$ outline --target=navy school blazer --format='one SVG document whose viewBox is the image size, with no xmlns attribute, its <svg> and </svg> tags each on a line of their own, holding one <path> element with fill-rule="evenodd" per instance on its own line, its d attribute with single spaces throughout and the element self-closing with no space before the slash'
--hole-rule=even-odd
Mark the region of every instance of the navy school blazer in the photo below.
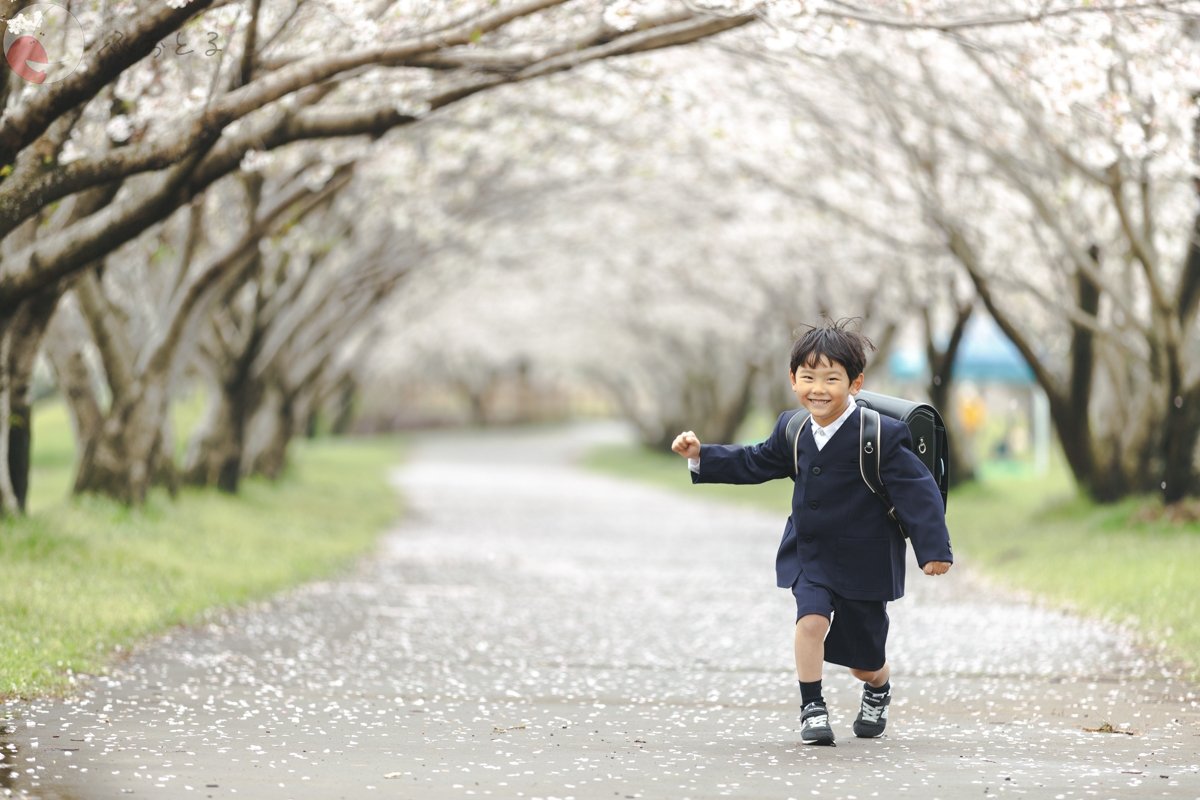
<svg viewBox="0 0 1200 800">
<path fill-rule="evenodd" d="M 842 597 L 858 600 L 887 601 L 898 599 L 904 593 L 905 541 L 881 500 L 870 491 L 861 475 L 859 463 L 860 412 L 855 410 L 820 451 L 806 422 L 800 434 L 798 452 L 798 474 L 793 473 L 793 450 L 784 433 L 790 416 L 803 411 L 786 411 L 781 415 L 768 439 L 754 446 L 702 445 L 698 472 L 691 472 L 693 483 L 754 484 L 785 477 L 794 479 L 791 514 L 786 522 L 776 561 L 777 586 L 788 588 L 802 575 L 810 582 L 826 586 Z M 918 564 L 923 567 L 929 561 L 952 562 L 952 550 L 941 497 L 936 482 L 910 448 L 911 438 L 906 424 L 881 414 L 882 451 L 879 468 L 898 515 L 910 537 Z"/>
</svg>

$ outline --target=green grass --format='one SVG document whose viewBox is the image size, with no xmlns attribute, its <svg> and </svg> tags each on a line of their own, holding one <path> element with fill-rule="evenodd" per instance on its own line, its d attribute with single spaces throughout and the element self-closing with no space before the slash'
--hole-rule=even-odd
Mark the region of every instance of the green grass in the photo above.
<svg viewBox="0 0 1200 800">
<path fill-rule="evenodd" d="M 964 487 L 952 495 L 948 518 L 957 548 L 986 573 L 1053 602 L 1120 622 L 1132 623 L 1147 640 L 1164 645 L 1171 655 L 1186 663 L 1195 678 L 1200 678 L 1200 578 L 1195 568 L 1200 562 L 1200 524 L 1140 520 L 1144 511 L 1155 506 L 1157 501 L 1134 498 L 1114 505 L 1098 505 L 1081 496 L 1065 472 L 1059 471 L 1047 477 L 1013 477 Z"/>
<path fill-rule="evenodd" d="M 1132 622 L 1148 641 L 1162 644 L 1170 655 L 1186 664 L 1194 678 L 1200 676 L 1200 523 L 1139 522 L 1140 514 L 1154 502 L 1135 498 L 1115 505 L 1098 506 L 1079 495 L 1065 469 L 1058 465 L 1043 477 L 1002 470 L 987 472 L 988 480 L 952 492 L 947 517 L 958 556 L 1001 584 L 1026 590 L 1048 601 L 1119 622 Z M 693 487 L 680 457 L 632 447 L 608 446 L 589 452 L 584 463 L 595 469 L 689 493 L 693 497 L 745 504 L 785 514 L 790 502 L 791 481 L 777 481 L 757 486 L 708 485 Z"/>
<path fill-rule="evenodd" d="M 0 532 L 0 560 L 5 566 L 5 580 L 0 583 L 0 608 L 4 608 L 0 660 L 0 697 L 28 696 L 67 689 L 72 673 L 101 671 L 117 647 L 170 627 L 200 620 L 207 611 L 247 602 L 342 569 L 369 549 L 400 510 L 396 494 L 386 483 L 387 467 L 401 459 L 401 444 L 395 440 L 327 440 L 295 442 L 292 467 L 278 484 L 249 479 L 236 497 L 212 491 L 184 490 L 175 501 L 157 491 L 143 508 L 129 509 L 96 496 L 67 500 L 74 455 L 69 425 L 61 407 L 50 405 L 35 411 L 34 452 L 29 517 L 4 520 Z"/>
<path fill-rule="evenodd" d="M 60 504 L 67 495 L 71 485 L 75 455 L 72 426 L 66 407 L 58 402 L 36 405 L 33 414 L 33 458 L 30 473 L 30 487 L 27 502 L 28 509 L 32 512 Z"/>
</svg>

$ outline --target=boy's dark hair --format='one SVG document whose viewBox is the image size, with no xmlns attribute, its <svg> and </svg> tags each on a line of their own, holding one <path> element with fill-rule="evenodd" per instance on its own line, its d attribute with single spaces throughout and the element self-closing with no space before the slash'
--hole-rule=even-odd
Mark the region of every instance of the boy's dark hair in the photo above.
<svg viewBox="0 0 1200 800">
<path fill-rule="evenodd" d="M 807 329 L 793 344 L 789 371 L 794 375 L 800 366 L 816 367 L 823 357 L 831 363 L 841 364 L 845 369 L 850 380 L 856 379 L 865 369 L 867 350 L 875 350 L 875 345 L 857 329 L 850 329 L 851 324 L 859 322 L 861 318 L 843 318 L 836 321 L 827 320 L 820 326 L 807 325 Z"/>
</svg>

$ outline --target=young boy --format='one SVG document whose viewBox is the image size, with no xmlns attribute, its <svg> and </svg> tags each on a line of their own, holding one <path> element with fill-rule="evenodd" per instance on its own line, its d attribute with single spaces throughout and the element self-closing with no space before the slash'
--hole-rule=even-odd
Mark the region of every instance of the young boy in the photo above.
<svg viewBox="0 0 1200 800">
<path fill-rule="evenodd" d="M 862 388 L 868 339 L 842 322 L 811 328 L 793 345 L 790 367 L 792 390 L 810 417 L 801 428 L 795 452 L 785 433 L 789 418 L 800 411 L 783 412 L 767 440 L 754 446 L 705 445 L 689 430 L 675 438 L 671 449 L 689 460 L 693 483 L 753 484 L 784 477 L 794 478 L 791 514 L 786 523 L 776 561 L 777 585 L 790 588 L 796 600 L 795 659 L 802 704 L 801 738 L 805 744 L 833 745 L 835 740 L 822 692 L 823 661 L 846 666 L 864 685 L 860 710 L 852 728 L 857 737 L 872 738 L 884 733 L 891 696 L 890 671 L 884 652 L 889 623 L 885 604 L 903 595 L 905 540 L 880 499 L 871 493 L 860 472 L 860 413 L 853 397 Z M 911 450 L 907 425 L 881 414 L 882 448 L 879 471 L 925 575 L 942 575 L 949 570 L 953 556 L 937 482 Z"/>
</svg>

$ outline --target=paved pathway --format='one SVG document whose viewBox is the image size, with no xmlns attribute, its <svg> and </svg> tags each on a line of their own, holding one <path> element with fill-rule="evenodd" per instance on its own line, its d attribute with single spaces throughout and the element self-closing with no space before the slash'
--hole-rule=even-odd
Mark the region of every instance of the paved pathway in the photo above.
<svg viewBox="0 0 1200 800">
<path fill-rule="evenodd" d="M 798 744 L 798 693 L 791 668 L 791 598 L 773 587 L 772 561 L 782 516 L 708 503 L 700 486 L 691 497 L 585 473 L 568 463 L 592 441 L 620 435 L 616 428 L 592 427 L 530 433 L 446 434 L 421 439 L 397 478 L 413 509 L 372 558 L 350 574 L 149 643 L 68 701 L 1 708 L 15 720 L 0 744 L 0 788 L 15 796 L 63 800 L 110 798 L 578 798 L 923 798 L 1200 798 L 1200 697 L 1117 630 L 1024 603 L 981 586 L 966 567 L 936 581 L 910 572 L 910 596 L 892 606 L 895 701 L 888 734 L 881 740 L 856 740 L 849 732 L 860 686 L 841 672 L 825 678 L 839 747 L 807 750 Z M 1088 733 L 1107 722 L 1136 735 Z"/>
</svg>

